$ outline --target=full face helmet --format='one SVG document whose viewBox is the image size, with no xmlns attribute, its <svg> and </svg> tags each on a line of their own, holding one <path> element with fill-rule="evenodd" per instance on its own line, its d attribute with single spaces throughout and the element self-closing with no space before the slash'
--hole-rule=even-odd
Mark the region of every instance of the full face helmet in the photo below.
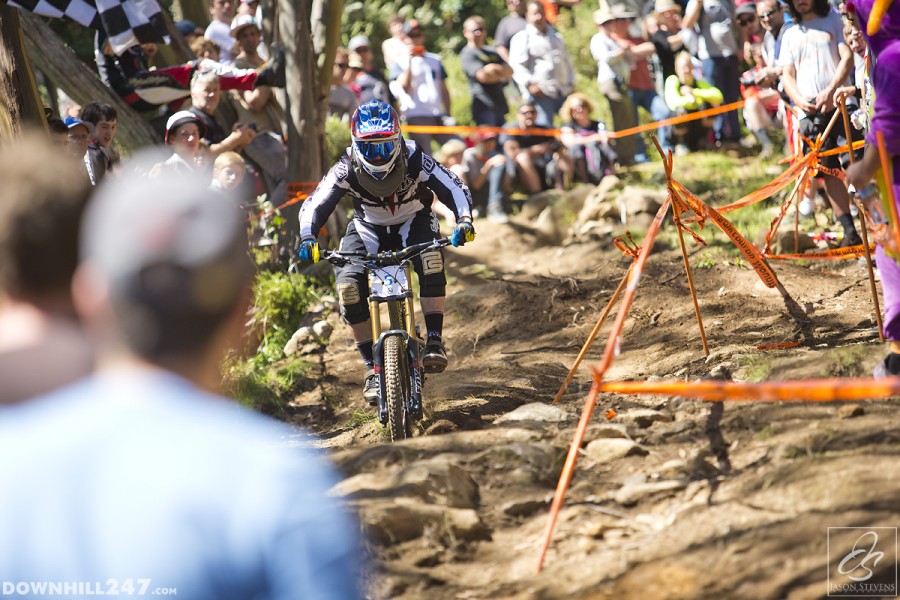
<svg viewBox="0 0 900 600">
<path fill-rule="evenodd" d="M 384 197 L 394 193 L 406 175 L 406 149 L 400 131 L 400 121 L 396 111 L 389 105 L 375 99 L 361 106 L 354 113 L 350 122 L 352 145 L 351 154 L 354 166 L 361 183 L 376 195 Z"/>
</svg>

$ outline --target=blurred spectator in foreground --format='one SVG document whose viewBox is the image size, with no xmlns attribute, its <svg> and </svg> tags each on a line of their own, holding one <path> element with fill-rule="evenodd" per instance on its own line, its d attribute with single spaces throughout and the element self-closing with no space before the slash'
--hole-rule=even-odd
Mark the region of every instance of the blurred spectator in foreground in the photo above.
<svg viewBox="0 0 900 600">
<path fill-rule="evenodd" d="M 35 132 L 0 144 L 0 252 L 0 406 L 21 401 L 50 391 L 86 375 L 91 371 L 94 353 L 77 320 L 71 298 L 71 281 L 76 266 L 78 246 L 78 224 L 92 188 L 64 149 Z"/>
<path fill-rule="evenodd" d="M 97 183 L 103 180 L 106 174 L 112 170 L 119 157 L 114 145 L 115 136 L 117 131 L 117 110 L 109 104 L 94 102 L 82 106 L 82 120 L 93 125 L 93 129 L 88 146 L 87 151 Z"/>
<path fill-rule="evenodd" d="M 480 130 L 476 135 L 476 144 L 464 151 L 462 158 L 467 177 L 466 182 L 472 194 L 472 202 L 475 211 L 486 215 L 489 220 L 496 223 L 504 223 L 508 221 L 504 184 L 506 183 L 506 171 L 507 158 L 500 150 L 498 143 L 498 133 Z"/>
<path fill-rule="evenodd" d="M 665 83 L 665 99 L 674 116 L 678 116 L 695 112 L 721 104 L 723 99 L 722 92 L 703 79 L 696 79 L 694 75 L 694 66 L 692 57 L 686 52 L 682 52 L 676 58 L 675 64 L 676 74 L 669 77 Z M 676 149 L 680 154 L 687 150 L 696 151 L 706 148 L 710 132 L 711 118 L 700 118 L 673 126 L 673 140 L 680 146 Z"/>
<path fill-rule="evenodd" d="M 80 262 L 73 280 L 73 301 L 86 329 L 99 341 L 97 373 L 57 392 L 0 410 L 0 453 L 20 459 L 0 461 L 0 572 L 13 581 L 111 582 L 140 591 L 164 588 L 187 598 L 359 598 L 357 573 L 362 557 L 353 523 L 326 493 L 339 479 L 301 431 L 269 419 L 219 395 L 222 363 L 227 351 L 242 344 L 254 270 L 247 253 L 246 220 L 234 201 L 224 201 L 196 177 L 175 175 L 148 180 L 128 170 L 104 186 L 87 209 L 82 226 Z"/>
<path fill-rule="evenodd" d="M 504 62 L 509 63 L 509 53 L 510 41 L 514 35 L 525 29 L 527 23 L 524 17 L 525 11 L 525 4 L 520 0 L 507 0 L 505 5 L 510 12 L 499 21 L 494 34 L 494 42 L 496 50 L 500 55 Z"/>
<path fill-rule="evenodd" d="M 525 100 L 530 102 L 537 108 L 541 121 L 551 126 L 565 99 L 574 89 L 575 81 L 574 68 L 565 43 L 560 35 L 546 21 L 543 5 L 539 0 L 531 0 L 527 3 L 525 16 L 527 24 L 526 28 L 511 38 L 508 62 L 513 71 L 513 77 Z"/>
<path fill-rule="evenodd" d="M 551 188 L 563 189 L 567 180 L 571 180 L 572 170 L 571 160 L 560 143 L 553 136 L 536 133 L 504 133 L 500 136 L 499 141 L 507 158 L 507 172 L 511 180 L 516 182 L 528 193 L 532 194 Z M 536 122 L 538 114 L 534 104 L 525 101 L 518 109 L 516 122 L 507 124 L 506 128 L 526 129 L 546 128 L 545 124 Z"/>
<path fill-rule="evenodd" d="M 472 116 L 476 124 L 499 127 L 503 125 L 509 109 L 504 92 L 505 85 L 511 80 L 512 70 L 494 49 L 485 45 L 486 27 L 483 17 L 474 16 L 467 19 L 463 24 L 463 34 L 468 42 L 460 53 L 461 65 L 468 79 L 470 92 L 472 96 Z"/>
<path fill-rule="evenodd" d="M 349 67 L 349 54 L 347 50 L 339 47 L 336 52 L 332 70 L 332 79 L 329 93 L 328 106 L 328 116 L 336 116 L 347 121 L 358 106 L 358 99 L 352 89 L 345 83 L 344 79 Z"/>
<path fill-rule="evenodd" d="M 390 88 L 393 94 L 399 100 L 399 113 L 407 125 L 442 126 L 451 111 L 450 94 L 446 84 L 447 74 L 439 55 L 427 51 L 424 45 L 424 32 L 419 22 L 411 19 L 403 27 L 408 40 L 408 45 L 406 53 L 396 58 Z M 417 133 L 410 133 L 409 137 L 427 154 L 433 153 L 432 140 L 442 144 L 456 136 L 447 134 Z"/>
<path fill-rule="evenodd" d="M 573 161 L 575 179 L 597 185 L 603 177 L 613 173 L 618 157 L 612 146 L 604 123 L 590 118 L 595 108 L 587 96 L 576 92 L 568 97 L 560 112 L 563 123 L 560 129 L 560 140 L 566 147 L 569 155 Z"/>
</svg>

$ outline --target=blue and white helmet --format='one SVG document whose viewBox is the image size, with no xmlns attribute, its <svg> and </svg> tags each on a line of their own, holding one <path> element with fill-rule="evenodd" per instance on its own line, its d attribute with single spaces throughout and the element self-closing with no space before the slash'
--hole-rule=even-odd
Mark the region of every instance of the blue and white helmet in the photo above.
<svg viewBox="0 0 900 600">
<path fill-rule="evenodd" d="M 382 180 L 390 174 L 397 162 L 404 148 L 400 131 L 400 121 L 396 111 L 388 104 L 375 99 L 357 108 L 351 119 L 352 155 L 358 166 L 376 180 Z"/>
</svg>

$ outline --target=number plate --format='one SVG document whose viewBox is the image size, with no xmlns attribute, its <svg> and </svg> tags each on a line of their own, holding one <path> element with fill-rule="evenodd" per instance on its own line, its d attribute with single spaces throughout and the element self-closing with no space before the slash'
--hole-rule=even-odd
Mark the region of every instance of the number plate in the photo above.
<svg viewBox="0 0 900 600">
<path fill-rule="evenodd" d="M 369 276 L 371 295 L 374 297 L 385 298 L 402 294 L 409 290 L 409 285 L 404 268 L 401 266 L 391 266 L 375 269 L 369 272 Z"/>
</svg>

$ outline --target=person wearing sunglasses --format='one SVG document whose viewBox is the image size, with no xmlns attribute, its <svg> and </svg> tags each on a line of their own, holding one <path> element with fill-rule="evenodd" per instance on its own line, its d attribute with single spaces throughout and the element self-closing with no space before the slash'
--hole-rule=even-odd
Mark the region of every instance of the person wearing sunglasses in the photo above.
<svg viewBox="0 0 900 600">
<path fill-rule="evenodd" d="M 332 69 L 332 80 L 329 93 L 328 106 L 328 116 L 334 115 L 346 121 L 358 107 L 358 99 L 354 92 L 345 81 L 349 66 L 349 53 L 344 47 L 339 47 L 336 52 L 334 63 Z"/>
<path fill-rule="evenodd" d="M 440 164 L 413 141 L 404 140 L 400 130 L 400 118 L 390 105 L 374 100 L 359 107 L 350 120 L 351 145 L 329 171 L 313 193 L 302 205 L 299 218 L 301 241 L 298 256 L 303 260 L 317 262 L 319 255 L 317 238 L 319 232 L 344 196 L 349 195 L 353 203 L 354 215 L 341 242 L 341 251 L 365 251 L 369 253 L 392 250 L 440 238 L 440 227 L 432 206 L 436 198 L 453 213 L 456 223 L 450 240 L 455 247 L 475 240 L 475 230 L 472 224 L 472 198 L 468 187 L 448 169 Z M 342 319 L 349 325 L 366 369 L 363 398 L 373 405 L 377 402 L 378 380 L 374 370 L 373 343 L 368 304 L 368 281 L 364 267 L 348 265 L 337 270 L 336 281 Z M 427 340 L 422 359 L 426 372 L 439 373 L 447 369 L 448 361 L 442 337 L 446 282 L 442 250 L 427 251 L 412 261 L 418 275 L 422 312 L 427 333 Z"/>
<path fill-rule="evenodd" d="M 777 64 L 777 58 L 780 51 L 783 34 L 794 24 L 785 22 L 784 13 L 778 0 L 759 0 L 756 5 L 757 17 L 765 32 L 763 38 L 762 53 L 764 67 L 758 72 L 756 82 L 757 86 L 775 87 L 779 84 L 782 70 Z"/>
<path fill-rule="evenodd" d="M 486 27 L 484 19 L 478 16 L 467 18 L 463 25 L 463 34 L 467 41 L 466 46 L 460 51 L 460 62 L 469 82 L 469 87 L 472 97 L 472 117 L 477 125 L 502 126 L 509 109 L 503 89 L 512 77 L 512 70 L 495 49 L 485 45 L 486 35 Z"/>
</svg>

